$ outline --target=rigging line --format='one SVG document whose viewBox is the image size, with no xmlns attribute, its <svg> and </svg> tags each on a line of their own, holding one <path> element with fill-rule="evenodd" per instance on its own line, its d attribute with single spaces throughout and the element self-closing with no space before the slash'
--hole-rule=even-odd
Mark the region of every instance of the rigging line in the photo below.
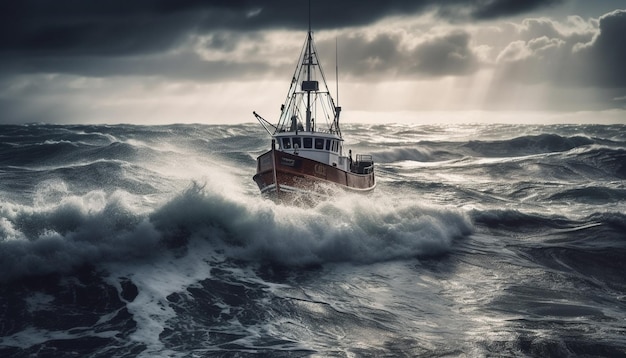
<svg viewBox="0 0 626 358">
<path fill-rule="evenodd" d="M 301 73 L 301 60 L 304 56 L 305 52 L 307 48 L 306 42 L 302 47 L 296 66 L 293 78 L 292 76 L 291 84 L 289 89 L 284 103 L 285 107 L 289 107 L 288 102 L 289 104 L 289 99 L 293 94 L 297 92 L 297 87 L 300 79 Z"/>
<path fill-rule="evenodd" d="M 336 105 L 333 98 L 330 94 L 330 90 L 329 90 L 328 86 L 322 66 L 318 64 L 318 70 L 324 85 L 326 92 L 324 93 L 328 93 L 328 97 L 330 101 L 333 108 L 332 111 L 333 111 L 333 115 L 336 116 L 337 115 L 336 108 L 339 105 Z M 316 55 L 317 57 L 317 50 L 315 42 L 311 38 L 311 44 L 313 51 Z M 319 64 L 319 58 L 315 57 L 318 63 Z"/>
<path fill-rule="evenodd" d="M 324 116 L 325 122 L 326 120 L 326 124 L 328 127 L 331 123 L 330 124 L 329 120 L 331 117 L 328 111 L 326 106 L 322 104 L 321 106 Z"/>
</svg>

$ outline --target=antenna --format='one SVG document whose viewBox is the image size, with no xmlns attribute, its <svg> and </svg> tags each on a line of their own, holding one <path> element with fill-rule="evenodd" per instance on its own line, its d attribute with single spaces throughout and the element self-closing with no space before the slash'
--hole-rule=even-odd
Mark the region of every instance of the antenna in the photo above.
<svg viewBox="0 0 626 358">
<path fill-rule="evenodd" d="M 339 89 L 338 82 L 338 40 L 336 36 L 336 74 L 335 72 L 336 78 L 336 90 L 337 106 L 339 106 L 339 92 L 338 87 Z"/>
<path fill-rule="evenodd" d="M 338 74 L 338 39 L 337 37 L 335 38 L 336 42 L 336 62 L 336 69 L 335 73 L 336 79 L 336 96 L 337 102 L 335 106 L 335 115 L 334 124 L 336 128 L 337 133 L 341 136 L 341 133 L 339 127 L 339 119 L 341 111 L 341 106 L 339 106 L 339 95 Z"/>
</svg>

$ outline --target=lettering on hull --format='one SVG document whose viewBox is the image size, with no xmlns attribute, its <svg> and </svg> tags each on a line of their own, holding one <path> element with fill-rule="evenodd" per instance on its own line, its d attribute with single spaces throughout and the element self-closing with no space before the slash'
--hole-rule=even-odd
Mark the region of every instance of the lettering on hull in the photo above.
<svg viewBox="0 0 626 358">
<path fill-rule="evenodd" d="M 315 175 L 321 177 L 326 178 L 326 168 L 324 165 L 320 164 L 315 164 L 314 169 L 314 171 Z"/>
<path fill-rule="evenodd" d="M 284 166 L 295 167 L 296 165 L 296 160 L 288 158 L 282 157 L 281 156 L 280 163 L 280 164 Z"/>
</svg>

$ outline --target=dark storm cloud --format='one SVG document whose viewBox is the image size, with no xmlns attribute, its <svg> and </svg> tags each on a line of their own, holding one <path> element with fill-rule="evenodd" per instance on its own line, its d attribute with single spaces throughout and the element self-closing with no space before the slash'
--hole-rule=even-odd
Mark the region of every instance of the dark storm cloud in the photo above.
<svg viewBox="0 0 626 358">
<path fill-rule="evenodd" d="M 500 78 L 504 81 L 514 80 L 519 82 L 534 83 L 550 82 L 565 85 L 607 87 L 626 87 L 626 70 L 624 66 L 626 62 L 626 10 L 617 10 L 600 17 L 598 31 L 590 31 L 563 33 L 557 30 L 553 21 L 548 19 L 536 19 L 524 21 L 524 28 L 520 33 L 520 40 L 512 42 L 498 56 Z"/>
<path fill-rule="evenodd" d="M 161 51 L 172 47 L 193 27 L 194 15 L 176 12 L 168 13 L 159 13 L 150 7 L 141 8 L 137 6 L 147 1 L 118 2 L 114 1 L 64 1 L 40 1 L 6 2 L 0 6 L 0 54 L 44 56 L 64 55 L 68 56 L 87 55 L 120 55 Z"/>
<path fill-rule="evenodd" d="M 355 32 L 341 36 L 337 39 L 338 43 L 339 61 L 342 65 L 342 72 L 356 78 L 362 78 L 383 79 L 387 80 L 469 74 L 480 68 L 480 61 L 470 47 L 470 34 L 461 30 L 453 30 L 430 38 L 412 47 L 408 47 L 402 44 L 402 39 L 400 35 L 381 33 L 373 37 L 369 37 L 363 33 Z M 320 54 L 332 54 L 335 50 L 335 39 L 320 43 L 319 50 Z"/>
<path fill-rule="evenodd" d="M 417 72 L 434 76 L 453 75 L 458 75 L 467 74 L 473 72 L 478 68 L 479 62 L 475 55 L 469 47 L 470 35 L 464 31 L 456 30 L 444 35 L 430 40 L 420 45 L 414 50 L 415 68 Z"/>
<path fill-rule="evenodd" d="M 547 108 L 562 110 L 566 109 L 595 110 L 610 108 L 624 108 L 621 99 L 626 93 L 626 37 L 626 10 L 616 10 L 588 23 L 598 27 L 579 27 L 574 31 L 561 31 L 554 20 L 544 19 L 525 20 L 520 28 L 518 40 L 513 41 L 501 51 L 496 62 L 495 75 L 489 90 L 487 108 L 508 108 L 517 103 L 527 106 L 526 97 L 532 97 L 532 93 L 519 94 L 522 86 L 529 85 L 537 89 L 536 93 L 544 93 L 537 98 L 536 103 L 544 102 Z"/>
<path fill-rule="evenodd" d="M 493 0 L 484 0 L 482 1 L 477 1 L 476 5 L 470 13 L 475 19 L 489 19 L 515 15 L 531 11 L 542 7 L 555 5 L 561 3 L 561 0 L 499 0 L 501 1 Z"/>
<path fill-rule="evenodd" d="M 403 63 L 403 55 L 398 46 L 399 39 L 395 36 L 387 33 L 382 33 L 370 39 L 362 33 L 354 33 L 349 35 L 340 36 L 337 40 L 339 44 L 339 60 L 342 64 L 342 71 L 346 72 L 355 77 L 368 77 L 373 73 L 386 76 L 400 64 Z M 319 43 L 319 53 L 324 54 L 331 54 L 335 52 L 335 40 Z"/>
<path fill-rule="evenodd" d="M 0 3 L 0 53 L 17 55 L 116 55 L 139 54 L 165 50 L 173 47 L 185 38 L 189 33 L 211 31 L 218 29 L 249 31 L 270 28 L 303 28 L 307 26 L 307 1 L 282 0 L 266 1 L 241 0 L 235 1 L 164 0 L 102 1 L 59 0 L 26 0 Z M 553 4 L 558 0 L 513 1 L 509 0 L 448 0 L 442 1 L 428 0 L 414 1 L 398 0 L 374 1 L 351 1 L 320 0 L 313 1 L 312 16 L 316 29 L 337 28 L 367 24 L 390 15 L 412 14 L 431 8 L 461 7 L 470 9 L 469 13 L 482 19 L 515 14 Z"/>
<path fill-rule="evenodd" d="M 230 74 L 246 73 L 270 67 L 256 62 L 253 56 L 246 64 L 226 63 L 226 59 L 214 61 L 200 59 L 190 48 L 195 35 L 212 34 L 206 45 L 206 49 L 226 52 L 235 50 L 242 33 L 254 33 L 258 30 L 283 28 L 301 30 L 307 27 L 308 10 L 306 1 L 283 0 L 263 1 L 244 0 L 230 1 L 171 0 L 95 1 L 69 0 L 26 0 L 0 2 L 0 78 L 22 73 L 62 73 L 89 76 L 151 75 L 164 77 L 185 78 L 192 77 L 205 80 L 219 80 Z M 555 0 L 534 1 L 532 6 L 520 9 L 504 0 L 423 0 L 419 1 L 389 0 L 383 2 L 319 0 L 312 2 L 312 18 L 316 30 L 364 25 L 392 15 L 408 15 L 442 7 L 465 8 L 480 14 L 480 9 L 500 6 L 520 11 L 551 4 Z M 397 72 L 407 71 L 407 54 L 397 47 L 396 39 L 380 37 L 379 43 L 364 44 L 372 51 L 384 45 L 389 52 L 379 51 L 369 58 L 384 60 L 389 65 L 402 63 L 404 67 Z M 424 73 L 435 73 L 437 63 L 429 63 L 437 58 L 422 50 L 423 61 L 416 64 L 413 58 L 413 70 Z M 439 71 L 446 74 L 455 57 L 447 57 Z M 183 49 L 188 57 L 167 53 Z M 506 12 L 492 14 L 499 17 Z"/>
<path fill-rule="evenodd" d="M 626 71 L 625 67 L 626 61 L 626 10 L 617 10 L 600 17 L 599 26 L 600 31 L 598 35 L 594 40 L 589 51 L 596 69 L 597 79 L 600 83 L 610 87 L 626 87 Z"/>
</svg>

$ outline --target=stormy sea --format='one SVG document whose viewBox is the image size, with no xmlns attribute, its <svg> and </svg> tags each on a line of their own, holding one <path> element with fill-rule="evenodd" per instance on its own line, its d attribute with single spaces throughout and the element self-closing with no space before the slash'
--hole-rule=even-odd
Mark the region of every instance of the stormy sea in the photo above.
<svg viewBox="0 0 626 358">
<path fill-rule="evenodd" d="M 374 156 L 378 186 L 368 195 L 340 191 L 309 205 L 278 204 L 261 196 L 253 180 L 257 156 L 269 149 L 270 137 L 256 123 L 233 125 L 0 125 L 0 357 L 537 357 L 626 357 L 626 125 L 344 125 L 345 150 Z"/>
</svg>

